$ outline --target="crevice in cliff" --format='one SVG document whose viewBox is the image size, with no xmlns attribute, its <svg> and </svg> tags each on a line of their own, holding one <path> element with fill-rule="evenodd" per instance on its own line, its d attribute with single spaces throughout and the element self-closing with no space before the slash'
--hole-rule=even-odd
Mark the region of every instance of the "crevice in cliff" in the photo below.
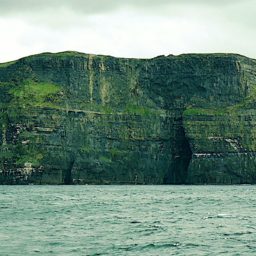
<svg viewBox="0 0 256 256">
<path fill-rule="evenodd" d="M 64 179 L 64 184 L 67 185 L 71 185 L 73 183 L 72 172 L 73 167 L 75 162 L 75 159 L 72 159 L 66 171 Z"/>
<path fill-rule="evenodd" d="M 186 184 L 187 180 L 188 170 L 189 164 L 191 160 L 192 157 L 192 153 L 189 142 L 186 136 L 185 131 L 183 124 L 182 117 L 181 117 L 177 119 L 177 120 L 175 132 L 175 136 L 174 147 L 172 153 L 172 161 L 169 169 L 164 178 L 164 184 Z"/>
</svg>

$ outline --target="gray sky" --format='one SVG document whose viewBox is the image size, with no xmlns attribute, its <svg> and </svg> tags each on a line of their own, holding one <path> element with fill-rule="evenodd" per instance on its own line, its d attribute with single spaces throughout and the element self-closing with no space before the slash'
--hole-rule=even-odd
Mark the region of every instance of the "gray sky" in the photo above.
<svg viewBox="0 0 256 256">
<path fill-rule="evenodd" d="M 227 52 L 239 53 L 256 59 L 256 0 L 0 0 L 0 62 L 13 60 L 28 55 L 47 51 L 54 52 L 72 50 L 88 53 L 103 54 L 124 57 L 153 57 L 159 55 L 178 54 L 182 53 Z"/>
</svg>

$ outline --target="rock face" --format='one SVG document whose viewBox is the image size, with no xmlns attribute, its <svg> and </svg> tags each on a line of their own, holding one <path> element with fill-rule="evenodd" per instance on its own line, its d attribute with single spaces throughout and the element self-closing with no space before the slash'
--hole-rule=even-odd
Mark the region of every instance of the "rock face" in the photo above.
<svg viewBox="0 0 256 256">
<path fill-rule="evenodd" d="M 256 61 L 239 55 L 229 54 L 191 54 L 176 56 L 161 56 L 151 59 L 130 59 L 91 55 L 73 52 L 64 52 L 56 54 L 46 53 L 24 58 L 14 62 L 0 64 L 0 184 L 181 184 L 219 184 L 256 183 Z"/>
</svg>

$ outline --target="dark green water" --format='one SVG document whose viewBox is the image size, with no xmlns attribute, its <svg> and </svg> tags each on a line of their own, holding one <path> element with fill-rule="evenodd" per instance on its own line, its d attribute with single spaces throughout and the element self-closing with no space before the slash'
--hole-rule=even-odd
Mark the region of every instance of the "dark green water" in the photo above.
<svg viewBox="0 0 256 256">
<path fill-rule="evenodd" d="M 256 186 L 250 186 L 0 186 L 0 255 L 128 255 L 256 255 Z"/>
</svg>

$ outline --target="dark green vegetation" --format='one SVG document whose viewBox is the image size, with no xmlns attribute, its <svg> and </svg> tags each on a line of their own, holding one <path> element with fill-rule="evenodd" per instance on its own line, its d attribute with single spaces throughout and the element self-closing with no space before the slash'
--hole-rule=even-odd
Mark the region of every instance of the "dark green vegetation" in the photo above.
<svg viewBox="0 0 256 256">
<path fill-rule="evenodd" d="M 12 62 L 0 64 L 0 184 L 185 184 L 217 184 L 256 183 L 256 61 L 239 55 L 229 54 L 191 54 L 176 56 L 161 56 L 151 59 L 130 59 L 91 55 L 73 52 L 64 52 L 55 54 L 47 53 L 31 56 Z"/>
</svg>

